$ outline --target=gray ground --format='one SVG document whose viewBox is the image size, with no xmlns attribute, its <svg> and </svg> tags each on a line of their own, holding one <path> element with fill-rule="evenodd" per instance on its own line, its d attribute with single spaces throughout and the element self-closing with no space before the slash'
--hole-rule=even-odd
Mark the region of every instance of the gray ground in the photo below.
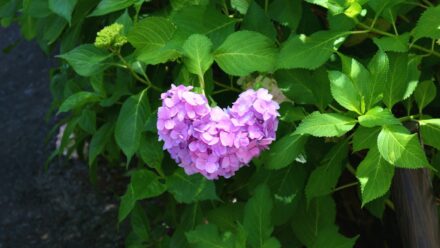
<svg viewBox="0 0 440 248">
<path fill-rule="evenodd" d="M 117 229 L 116 221 L 117 211 L 117 200 L 112 191 L 105 189 L 110 177 L 108 172 L 101 172 L 101 184 L 95 189 L 88 180 L 87 166 L 77 161 L 54 161 L 46 173 L 43 169 L 43 164 L 53 148 L 54 141 L 45 146 L 44 141 L 54 121 L 47 123 L 44 119 L 50 105 L 49 78 L 48 70 L 54 61 L 45 56 L 34 42 L 21 41 L 9 54 L 0 53 L 0 248 L 19 247 L 121 247 L 123 243 L 123 235 Z M 19 30 L 14 28 L 0 29 L 0 50 L 20 39 Z"/>
</svg>

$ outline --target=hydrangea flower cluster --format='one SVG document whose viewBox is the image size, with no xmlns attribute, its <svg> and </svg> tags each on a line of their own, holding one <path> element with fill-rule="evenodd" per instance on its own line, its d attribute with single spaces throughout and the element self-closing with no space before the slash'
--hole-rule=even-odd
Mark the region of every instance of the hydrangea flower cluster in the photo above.
<svg viewBox="0 0 440 248">
<path fill-rule="evenodd" d="M 240 94 L 239 98 L 234 102 L 232 107 L 225 109 L 217 107 L 210 107 L 205 96 L 191 91 L 193 87 L 181 85 L 177 86 L 173 85 L 171 89 L 161 95 L 163 104 L 158 110 L 158 116 L 157 127 L 160 140 L 164 141 L 164 149 L 168 150 L 172 158 L 189 174 L 200 173 L 209 179 L 216 179 L 220 176 L 227 178 L 233 176 L 238 169 L 250 162 L 253 157 L 257 156 L 275 140 L 275 133 L 278 125 L 279 107 L 278 103 L 272 100 L 272 95 L 265 89 L 254 90 L 250 89 Z"/>
</svg>

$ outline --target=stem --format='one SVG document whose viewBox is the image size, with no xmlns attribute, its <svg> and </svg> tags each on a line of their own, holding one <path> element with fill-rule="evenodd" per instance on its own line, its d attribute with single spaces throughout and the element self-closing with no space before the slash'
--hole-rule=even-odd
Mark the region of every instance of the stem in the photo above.
<svg viewBox="0 0 440 248">
<path fill-rule="evenodd" d="M 240 90 L 232 86 L 229 86 L 219 82 L 214 81 L 214 85 L 215 84 L 229 90 L 235 92 L 239 92 L 237 93 L 241 92 Z"/>
<path fill-rule="evenodd" d="M 358 185 L 358 182 L 351 182 L 353 183 L 346 184 L 341 186 L 334 189 L 333 192 L 335 192 L 348 188 L 353 186 Z"/>
<path fill-rule="evenodd" d="M 331 104 L 327 105 L 330 106 L 328 107 L 338 113 L 342 113 L 343 111 L 340 110 L 335 107 Z"/>
<path fill-rule="evenodd" d="M 269 0 L 265 0 L 265 4 L 264 8 L 266 15 L 268 11 Z"/>
<path fill-rule="evenodd" d="M 398 119 L 400 122 L 406 122 L 404 121 L 414 120 L 416 118 L 420 117 L 420 114 L 416 114 L 418 115 L 413 115 L 402 117 Z"/>
</svg>

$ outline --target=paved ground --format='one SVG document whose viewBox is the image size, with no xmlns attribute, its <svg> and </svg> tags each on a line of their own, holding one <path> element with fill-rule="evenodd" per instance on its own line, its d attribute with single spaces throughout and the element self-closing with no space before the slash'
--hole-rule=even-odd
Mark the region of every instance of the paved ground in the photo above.
<svg viewBox="0 0 440 248">
<path fill-rule="evenodd" d="M 50 105 L 51 99 L 49 89 L 49 69 L 55 62 L 44 55 L 35 43 L 22 41 L 9 54 L 0 53 L 0 248 L 19 247 L 122 247 L 124 235 L 118 232 L 116 223 L 117 209 L 117 200 L 112 192 L 102 185 L 96 189 L 88 182 L 87 166 L 77 161 L 54 161 L 46 173 L 43 169 L 43 164 L 53 148 L 53 141 L 45 146 L 44 141 L 54 121 L 47 123 L 44 119 Z M 20 39 L 18 28 L 0 29 L 0 50 Z M 101 177 L 110 177 L 104 171 Z"/>
</svg>

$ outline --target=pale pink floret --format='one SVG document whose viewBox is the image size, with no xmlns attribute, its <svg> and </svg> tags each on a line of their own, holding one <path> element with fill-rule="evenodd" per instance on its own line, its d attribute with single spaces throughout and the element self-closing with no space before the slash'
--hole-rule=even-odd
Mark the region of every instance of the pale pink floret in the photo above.
<svg viewBox="0 0 440 248">
<path fill-rule="evenodd" d="M 233 176 L 238 169 L 250 162 L 252 158 L 258 156 L 274 140 L 278 122 L 278 112 L 279 106 L 265 88 L 255 91 L 250 89 L 242 93 L 231 108 L 223 109 L 216 107 L 211 108 L 205 96 L 192 92 L 192 86 L 172 85 L 171 89 L 161 95 L 162 105 L 158 110 L 158 116 L 157 127 L 160 140 L 164 140 L 164 149 L 168 150 L 172 158 L 189 174 L 200 173 L 209 179 L 216 179 L 221 176 L 227 178 Z"/>
</svg>

